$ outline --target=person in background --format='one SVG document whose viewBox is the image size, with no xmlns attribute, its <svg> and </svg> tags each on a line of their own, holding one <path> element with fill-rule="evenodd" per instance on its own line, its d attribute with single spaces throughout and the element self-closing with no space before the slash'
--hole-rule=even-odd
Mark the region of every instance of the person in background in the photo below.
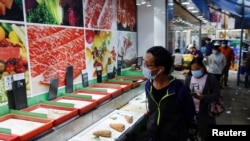
<svg viewBox="0 0 250 141">
<path fill-rule="evenodd" d="M 178 47 L 176 50 L 175 48 L 175 53 L 173 54 L 174 62 L 174 70 L 181 71 L 182 71 L 183 61 L 183 56 L 180 52 L 180 50 Z"/>
<path fill-rule="evenodd" d="M 208 55 L 212 54 L 212 50 L 213 44 L 211 42 L 211 38 L 207 37 L 205 39 L 205 56 L 210 56 Z"/>
<path fill-rule="evenodd" d="M 189 53 L 192 54 L 194 58 L 195 58 L 199 57 L 203 59 L 204 57 L 202 52 L 196 48 L 193 44 L 189 44 L 188 47 Z"/>
<path fill-rule="evenodd" d="M 226 59 L 224 55 L 225 54 L 220 53 L 219 47 L 221 46 L 218 45 L 214 45 L 212 48 L 212 53 L 208 58 L 208 72 L 212 74 L 214 74 L 218 81 L 219 83 L 222 75 L 223 68 L 226 66 Z"/>
<path fill-rule="evenodd" d="M 247 53 L 246 62 L 246 68 L 245 77 L 245 81 L 244 84 L 245 82 L 245 87 L 248 88 L 249 81 L 247 80 L 249 80 L 250 72 L 250 52 Z"/>
<path fill-rule="evenodd" d="M 166 139 L 170 141 L 187 141 L 187 135 L 189 127 L 192 123 L 195 112 L 193 100 L 190 94 L 190 89 L 181 81 L 170 75 L 170 72 L 173 65 L 172 57 L 171 53 L 161 46 L 153 46 L 147 50 L 144 59 L 144 63 L 142 71 L 144 76 L 148 79 L 145 85 L 146 96 L 148 100 L 147 124 L 147 128 L 146 133 L 138 137 L 138 141 L 166 141 Z"/>
<path fill-rule="evenodd" d="M 225 88 L 226 87 L 228 86 L 227 82 L 228 84 L 228 75 L 231 64 L 233 64 L 235 59 L 235 55 L 233 50 L 232 48 L 228 46 L 228 42 L 227 40 L 223 40 L 221 43 L 221 47 L 219 49 L 221 50 L 221 54 L 222 52 L 225 56 L 226 58 L 226 66 L 224 67 L 222 75 L 223 75 L 224 80 L 225 81 L 221 83 L 224 83 Z"/>
<path fill-rule="evenodd" d="M 190 66 L 190 72 L 188 76 L 186 77 L 185 81 L 185 85 L 189 87 L 191 90 L 193 96 L 193 100 L 195 105 L 196 115 L 193 127 L 191 130 L 189 138 L 191 140 L 195 140 L 196 136 L 197 135 L 194 134 L 198 132 L 198 136 L 200 137 L 202 141 L 207 141 L 208 136 L 207 133 L 208 125 L 215 125 L 216 123 L 216 119 L 208 114 L 208 104 L 217 99 L 220 94 L 220 90 L 219 83 L 216 78 L 213 74 L 209 74 L 206 69 L 201 58 L 195 58 L 191 61 Z"/>
</svg>

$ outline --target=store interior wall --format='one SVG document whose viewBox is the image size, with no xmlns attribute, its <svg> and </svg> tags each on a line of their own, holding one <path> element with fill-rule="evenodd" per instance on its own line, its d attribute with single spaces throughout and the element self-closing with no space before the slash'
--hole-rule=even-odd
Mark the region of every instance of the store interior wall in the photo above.
<svg viewBox="0 0 250 141">
<path fill-rule="evenodd" d="M 138 22 L 138 32 L 137 30 L 138 36 L 138 56 L 144 56 L 146 51 L 151 47 L 155 45 L 158 45 L 165 46 L 166 35 L 165 30 L 166 32 L 165 22 L 166 24 L 165 17 L 165 0 L 155 0 L 150 8 L 145 5 L 143 5 L 137 6 Z"/>
</svg>

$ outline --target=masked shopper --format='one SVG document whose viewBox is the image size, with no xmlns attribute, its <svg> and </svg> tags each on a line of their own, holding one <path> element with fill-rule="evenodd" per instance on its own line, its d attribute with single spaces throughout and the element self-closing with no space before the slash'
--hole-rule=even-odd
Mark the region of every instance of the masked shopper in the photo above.
<svg viewBox="0 0 250 141">
<path fill-rule="evenodd" d="M 234 63 L 235 57 L 235 56 L 234 52 L 232 48 L 228 46 L 228 42 L 227 40 L 223 40 L 221 44 L 220 51 L 221 49 L 221 53 L 223 53 L 225 55 L 226 59 L 227 62 L 225 67 L 224 67 L 222 75 L 223 75 L 224 80 L 223 84 L 224 82 L 224 86 L 228 86 L 227 81 L 228 83 L 228 75 L 230 68 L 230 66 Z"/>
<path fill-rule="evenodd" d="M 147 126 L 144 136 L 137 137 L 139 141 L 167 141 L 165 140 L 174 141 L 186 141 L 189 127 L 192 123 L 193 118 L 195 113 L 194 104 L 192 98 L 190 94 L 190 89 L 186 86 L 179 80 L 170 75 L 173 63 L 171 54 L 163 47 L 159 46 L 154 46 L 146 51 L 146 54 L 144 58 L 144 63 L 143 72 L 144 76 L 148 79 L 145 85 L 146 95 L 148 101 Z"/>
<path fill-rule="evenodd" d="M 212 74 L 214 74 L 218 81 L 219 83 L 222 75 L 223 68 L 226 66 L 226 59 L 224 55 L 224 54 L 221 53 L 219 47 L 221 46 L 217 45 L 214 45 L 212 48 L 212 53 L 208 58 L 208 72 Z"/>
<path fill-rule="evenodd" d="M 198 135 L 201 139 L 201 141 L 207 141 L 207 136 L 208 138 L 207 131 L 208 125 L 215 125 L 216 121 L 215 117 L 211 117 L 208 113 L 208 104 L 209 104 L 217 99 L 220 94 L 220 88 L 219 83 L 214 75 L 212 74 L 207 73 L 206 67 L 204 66 L 203 61 L 201 58 L 195 58 L 191 61 L 190 66 L 190 74 L 186 77 L 185 84 L 186 85 L 191 89 L 195 106 L 196 113 L 196 117 L 194 119 L 194 124 L 191 129 L 191 133 L 189 137 L 190 141 L 196 141 L 197 134 L 198 132 Z"/>
</svg>

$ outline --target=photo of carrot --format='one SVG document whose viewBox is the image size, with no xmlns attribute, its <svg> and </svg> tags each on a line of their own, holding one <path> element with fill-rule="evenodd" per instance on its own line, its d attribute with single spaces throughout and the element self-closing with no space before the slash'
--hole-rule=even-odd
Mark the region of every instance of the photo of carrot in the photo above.
<svg viewBox="0 0 250 141">
<path fill-rule="evenodd" d="M 97 136 L 100 137 L 98 136 L 103 137 L 111 137 L 111 131 L 109 130 L 100 130 L 93 132 L 93 135 Z"/>
<path fill-rule="evenodd" d="M 124 117 L 128 123 L 133 123 L 133 116 L 125 115 L 124 116 Z"/>
<path fill-rule="evenodd" d="M 121 123 L 110 123 L 110 127 L 113 129 L 114 129 L 119 132 L 121 132 L 125 130 L 125 125 Z"/>
</svg>

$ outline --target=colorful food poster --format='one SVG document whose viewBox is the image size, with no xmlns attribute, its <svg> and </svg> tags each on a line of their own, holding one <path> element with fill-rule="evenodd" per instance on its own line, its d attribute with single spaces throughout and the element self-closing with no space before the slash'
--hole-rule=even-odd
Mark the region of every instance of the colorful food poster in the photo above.
<svg viewBox="0 0 250 141">
<path fill-rule="evenodd" d="M 107 73 L 107 66 L 110 65 L 116 66 L 117 53 L 116 48 L 117 46 L 116 37 L 117 39 L 116 32 L 101 30 L 85 30 L 86 36 L 86 54 L 87 58 L 86 59 L 87 63 L 87 67 L 89 74 L 89 78 L 91 79 L 96 78 L 97 74 L 96 68 L 99 67 L 103 68 L 102 69 L 102 75 L 106 75 Z"/>
<path fill-rule="evenodd" d="M 17 73 L 24 73 L 25 75 L 26 85 L 28 91 L 26 95 L 30 95 L 29 74 L 28 59 L 27 55 L 26 36 L 26 32 L 24 25 L 20 24 L 8 23 L 1 22 L 3 23 L 0 23 L 0 103 L 5 102 L 7 101 L 6 90 L 4 84 L 4 77 L 10 76 Z"/>
<path fill-rule="evenodd" d="M 122 68 L 126 68 L 131 66 L 131 65 L 135 63 L 137 55 L 137 34 L 136 32 L 132 32 L 120 31 L 118 33 L 118 56 L 120 56 L 121 57 L 123 61 Z"/>
<path fill-rule="evenodd" d="M 0 0 L 0 19 L 3 20 L 7 20 L 20 21 L 24 21 L 23 9 L 23 5 L 22 0 Z"/>
<path fill-rule="evenodd" d="M 116 0 L 85 0 L 84 7 L 84 26 L 88 28 L 103 29 L 117 29 L 116 22 L 116 17 L 115 13 L 116 5 Z"/>
<path fill-rule="evenodd" d="M 76 26 L 83 27 L 83 4 L 82 0 L 25 0 L 25 6 L 26 16 L 27 22 L 34 23 L 52 24 L 57 25 L 63 25 Z"/>
<path fill-rule="evenodd" d="M 59 86 L 65 86 L 65 79 L 66 67 L 71 65 L 74 66 L 73 75 L 75 81 L 81 81 L 81 71 L 86 68 L 85 61 L 85 49 L 84 36 L 84 32 L 83 28 L 69 27 L 53 27 L 45 26 L 27 25 L 29 47 L 30 65 L 33 89 L 32 93 L 36 94 L 40 92 L 48 91 L 48 88 L 51 78 L 59 78 Z"/>
<path fill-rule="evenodd" d="M 131 31 L 136 32 L 137 30 L 136 23 L 137 25 L 137 9 L 136 5 L 135 0 L 117 0 L 117 24 L 118 30 L 129 31 Z"/>
</svg>

